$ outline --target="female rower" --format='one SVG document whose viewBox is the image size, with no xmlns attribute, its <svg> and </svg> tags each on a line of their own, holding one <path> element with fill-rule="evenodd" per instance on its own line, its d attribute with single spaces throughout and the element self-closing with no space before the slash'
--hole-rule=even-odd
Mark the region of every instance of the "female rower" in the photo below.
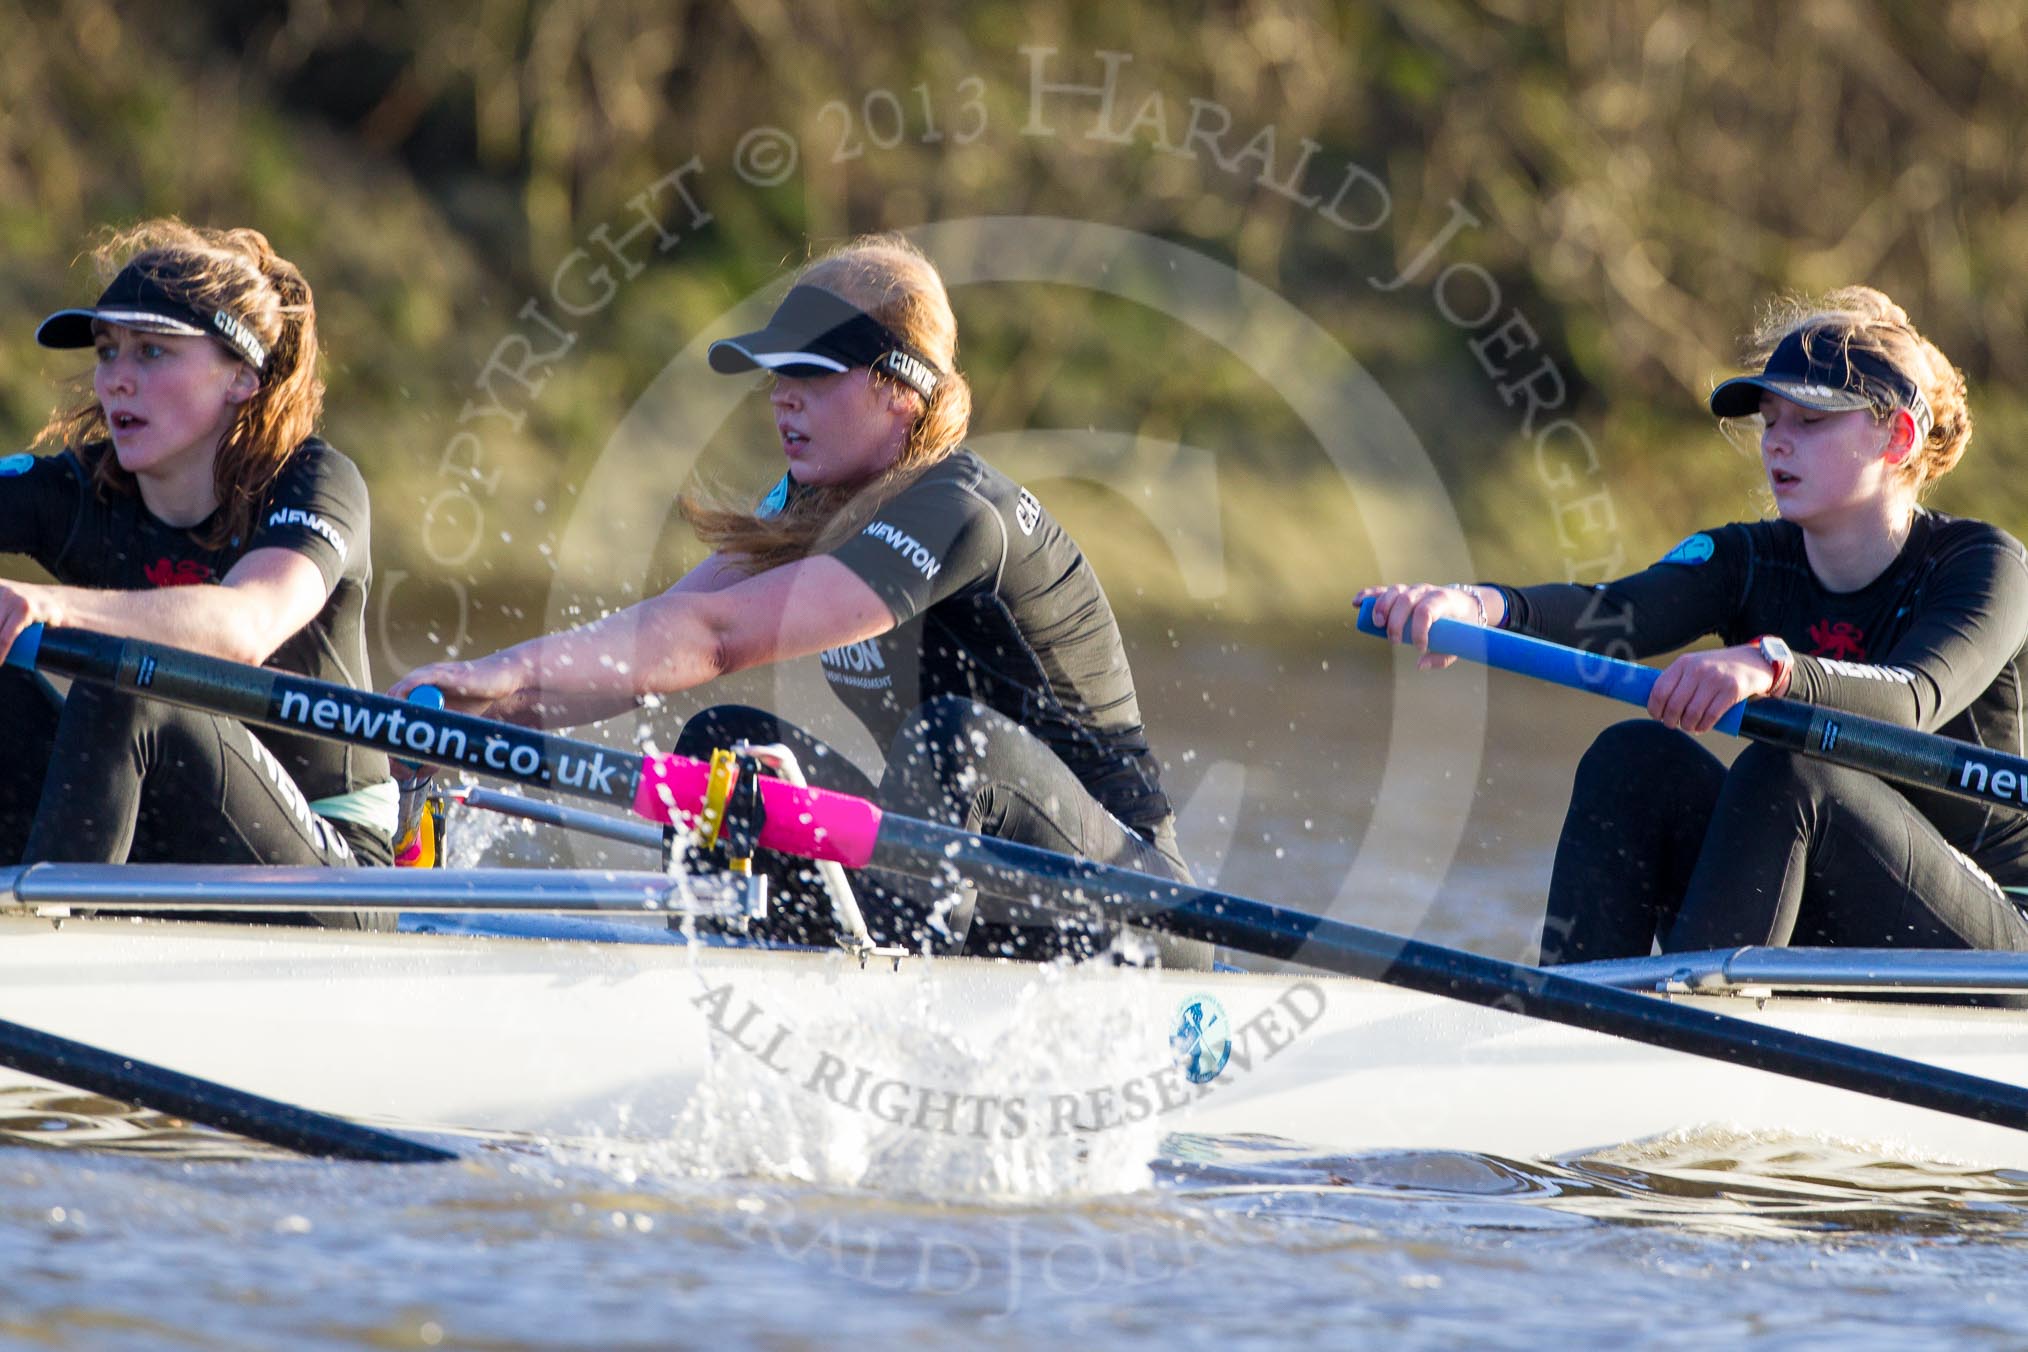
<svg viewBox="0 0 2028 1352">
<path fill-rule="evenodd" d="M 353 462 L 311 434 L 323 407 L 313 297 L 300 272 L 253 229 L 214 231 L 156 219 L 114 236 L 95 255 L 109 283 L 92 307 L 52 313 L 36 332 L 44 347 L 97 349 L 91 379 L 51 415 L 38 440 L 61 449 L 0 459 L 0 550 L 32 557 L 57 583 L 0 582 L 0 650 L 34 621 L 130 636 L 362 687 L 368 683 L 363 617 L 370 574 L 367 489 Z M 0 779 L 0 856 L 7 860 L 128 861 L 347 865 L 390 862 L 396 799 L 384 757 L 283 733 L 252 734 L 239 723 L 77 682 L 60 702 L 40 680 L 11 670 L 0 676 L 0 718 L 16 749 Z"/>
<path fill-rule="evenodd" d="M 408 674 L 395 691 L 434 683 L 459 707 L 535 724 L 578 723 L 631 710 L 647 696 L 686 689 L 738 670 L 819 653 L 826 681 L 888 752 L 878 788 L 840 755 L 769 713 L 736 705 L 707 708 L 688 721 L 674 749 L 695 756 L 739 742 L 788 744 L 813 784 L 872 797 L 896 812 L 1179 880 L 1187 877 L 1113 613 L 1083 554 L 1033 496 L 964 448 L 971 393 L 956 365 L 956 325 L 942 281 L 930 261 L 898 236 L 861 238 L 808 265 L 764 329 L 712 344 L 708 360 L 722 374 L 766 370 L 786 472 L 756 508 L 685 496 L 684 515 L 715 552 L 665 593 L 590 625 L 523 643 L 480 660 L 434 665 Z M 873 898 L 861 897 L 876 938 L 893 943 L 1025 956 L 1092 951 L 1097 939 L 989 900 L 928 908 L 907 901 L 908 884 L 871 878 Z M 789 915 L 771 930 L 777 937 L 811 939 L 828 923 L 828 906 L 794 877 Z"/>
<path fill-rule="evenodd" d="M 1602 585 L 1368 587 L 1390 635 L 1423 646 L 1426 668 L 1451 662 L 1425 650 L 1429 624 L 1440 618 L 1489 623 L 1564 642 L 1642 657 L 1715 633 L 1726 646 L 1681 655 L 1657 679 L 1648 707 L 1655 720 L 1620 724 L 1601 735 L 1582 759 L 1555 860 L 1542 939 L 1543 961 L 1562 962 L 1694 950 L 1768 944 L 2028 949 L 2028 921 L 1999 886 L 2028 883 L 2028 819 L 1752 743 L 1728 767 L 1693 740 L 1740 699 L 1778 695 L 2019 752 L 2023 735 L 2022 654 L 2028 643 L 2028 571 L 2021 544 L 1995 526 L 1927 511 L 1917 498 L 1959 462 L 1972 432 L 1962 374 L 1877 290 L 1852 288 L 1779 311 L 1746 342 L 1755 373 L 1722 382 L 1708 401 L 1719 418 L 1759 418 L 1760 454 L 1779 518 L 1692 534 L 1646 571 Z"/>
</svg>

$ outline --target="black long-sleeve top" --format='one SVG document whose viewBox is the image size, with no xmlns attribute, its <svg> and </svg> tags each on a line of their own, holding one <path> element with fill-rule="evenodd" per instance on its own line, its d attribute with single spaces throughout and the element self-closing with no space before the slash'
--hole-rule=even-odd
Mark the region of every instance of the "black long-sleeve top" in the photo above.
<svg viewBox="0 0 2028 1352">
<path fill-rule="evenodd" d="M 1508 628 L 1614 656 L 1638 658 L 1673 650 L 1709 634 L 1731 645 L 1777 634 L 1797 655 L 1787 697 L 1924 730 L 2017 755 L 2028 754 L 2022 666 L 2028 643 L 2028 556 L 2019 540 L 1988 524 L 1917 509 L 1901 553 L 1881 575 L 1857 591 L 1835 593 L 1822 585 L 1809 565 L 1800 528 L 1783 520 L 1735 524 L 1691 535 L 1651 568 L 1599 586 L 1560 584 L 1500 589 L 1507 605 Z M 1910 797 L 1954 839 L 1970 841 L 1980 862 L 2028 860 L 2028 817 L 1910 789 Z"/>
</svg>

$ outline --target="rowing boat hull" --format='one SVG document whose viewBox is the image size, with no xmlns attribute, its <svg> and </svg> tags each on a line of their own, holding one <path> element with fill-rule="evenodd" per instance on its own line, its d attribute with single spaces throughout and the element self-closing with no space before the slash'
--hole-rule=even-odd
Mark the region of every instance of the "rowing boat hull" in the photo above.
<svg viewBox="0 0 2028 1352">
<path fill-rule="evenodd" d="M 862 965 L 840 954 L 423 934 L 371 934 L 182 922 L 0 920 L 0 1017 L 327 1113 L 413 1128 L 627 1142 L 691 1152 L 718 1166 L 858 1182 L 872 1160 L 928 1157 L 1015 1190 L 1070 1172 L 1097 1181 L 1144 1167 L 1170 1133 L 1272 1136 L 1325 1151 L 1453 1149 L 1541 1159 L 1707 1126 L 1858 1141 L 1887 1154 L 2004 1166 L 2028 1165 L 2028 1137 L 2019 1132 L 1354 979 L 1301 975 L 1041 968 L 960 958 Z M 2017 1011 L 1841 1000 L 1676 996 L 1722 1012 L 2015 1083 L 2028 1083 L 2028 1043 Z"/>
</svg>

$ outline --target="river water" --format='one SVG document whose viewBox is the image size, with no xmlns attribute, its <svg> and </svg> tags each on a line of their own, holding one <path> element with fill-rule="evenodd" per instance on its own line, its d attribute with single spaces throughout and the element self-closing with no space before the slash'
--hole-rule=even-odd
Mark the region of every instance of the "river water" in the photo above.
<svg viewBox="0 0 2028 1352">
<path fill-rule="evenodd" d="M 2028 1173 L 1911 1165 L 1828 1141 L 1701 1134 L 1534 1162 L 1414 1149 L 1324 1158 L 1294 1142 L 1168 1137 L 1151 1165 L 1075 1188 L 982 1199 L 947 1180 L 890 1170 L 848 1189 L 768 1175 L 716 1133 L 596 1152 L 539 1141 L 491 1142 L 452 1166 L 400 1167 L 304 1162 L 71 1094 L 0 1104 L 0 1344 L 25 1347 L 533 1348 L 835 1345 L 855 1338 L 951 1346 L 1103 1345 L 1228 1348 L 1310 1343 L 1408 1347 L 1560 1348 L 1580 1342 L 1672 1347 L 2028 1347 Z M 1135 643 L 1149 721 L 1183 812 L 1194 865 L 1222 886 L 1512 958 L 1528 958 L 1569 769 L 1589 735 L 1617 714 L 1588 697 L 1459 671 L 1432 676 L 1440 717 L 1402 728 L 1403 690 L 1384 655 L 1351 638 L 1286 649 L 1212 636 L 1148 634 Z M 1375 769 L 1402 737 L 1429 743 L 1431 782 L 1386 780 Z M 1404 810 L 1437 825 L 1405 845 L 1374 838 Z M 490 827 L 493 854 L 527 854 L 541 838 Z M 1448 783 L 1460 738 L 1477 754 L 1471 783 Z M 1351 860 L 1396 853 L 1369 892 Z M 1409 877 L 1418 850 L 1442 885 Z"/>
</svg>

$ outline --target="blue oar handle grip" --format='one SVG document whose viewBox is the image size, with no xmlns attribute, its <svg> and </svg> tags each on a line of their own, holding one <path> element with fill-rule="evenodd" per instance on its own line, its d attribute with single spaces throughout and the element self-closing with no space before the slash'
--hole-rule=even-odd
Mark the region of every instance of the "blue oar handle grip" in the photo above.
<svg viewBox="0 0 2028 1352">
<path fill-rule="evenodd" d="M 26 627 L 13 643 L 5 657 L 6 666 L 29 672 L 36 670 L 36 661 L 40 648 L 44 627 L 41 623 L 33 623 Z"/>
<path fill-rule="evenodd" d="M 1511 631 L 1441 618 L 1431 625 L 1429 651 L 1467 659 L 1491 667 L 1569 687 L 1645 708 L 1659 671 L 1638 663 L 1582 651 Z M 1361 601 L 1357 625 L 1364 634 L 1386 637 L 1386 629 L 1373 621 L 1373 597 Z M 1716 730 L 1739 736 L 1743 702 L 1726 711 Z"/>
</svg>

